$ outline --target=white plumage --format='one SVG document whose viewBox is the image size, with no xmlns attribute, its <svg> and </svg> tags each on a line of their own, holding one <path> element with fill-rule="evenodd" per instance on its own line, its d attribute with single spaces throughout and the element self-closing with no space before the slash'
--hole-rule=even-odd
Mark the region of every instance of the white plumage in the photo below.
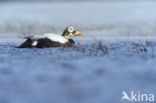
<svg viewBox="0 0 156 103">
<path fill-rule="evenodd" d="M 46 33 L 48 34 L 38 35 L 32 36 L 31 39 L 35 40 L 45 38 L 51 39 L 49 40 L 59 42 L 61 43 L 65 43 L 69 41 L 64 37 L 60 35 L 50 33 Z"/>
</svg>

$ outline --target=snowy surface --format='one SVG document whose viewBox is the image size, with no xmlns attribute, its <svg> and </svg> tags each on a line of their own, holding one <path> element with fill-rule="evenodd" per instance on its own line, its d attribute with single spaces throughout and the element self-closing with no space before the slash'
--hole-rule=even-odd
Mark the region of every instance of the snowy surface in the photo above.
<svg viewBox="0 0 156 103">
<path fill-rule="evenodd" d="M 22 49 L 14 48 L 24 41 L 21 39 L 1 39 L 0 46 L 0 103 L 121 103 L 122 92 L 123 90 L 128 92 L 132 91 L 146 93 L 156 93 L 156 79 L 155 75 L 156 71 L 155 67 L 156 57 L 155 59 L 156 51 L 156 37 L 150 37 L 147 38 L 143 37 L 133 37 L 129 38 L 123 37 L 117 38 L 97 38 L 96 40 L 91 38 L 77 39 L 76 48 L 63 48 L 27 49 Z M 102 41 L 102 47 L 108 52 L 103 52 L 99 45 L 99 41 Z"/>
</svg>

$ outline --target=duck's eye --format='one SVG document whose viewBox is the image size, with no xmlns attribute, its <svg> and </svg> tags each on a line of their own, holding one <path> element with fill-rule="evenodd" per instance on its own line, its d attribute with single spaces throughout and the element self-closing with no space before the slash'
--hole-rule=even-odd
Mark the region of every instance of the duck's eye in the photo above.
<svg viewBox="0 0 156 103">
<path fill-rule="evenodd" d="M 73 28 L 69 27 L 71 28 L 68 28 L 68 30 L 69 32 L 73 32 Z"/>
</svg>

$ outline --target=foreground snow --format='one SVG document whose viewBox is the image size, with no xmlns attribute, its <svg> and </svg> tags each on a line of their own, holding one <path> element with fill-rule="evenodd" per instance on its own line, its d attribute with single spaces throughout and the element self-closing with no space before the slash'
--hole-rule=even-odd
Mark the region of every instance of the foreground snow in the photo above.
<svg viewBox="0 0 156 103">
<path fill-rule="evenodd" d="M 15 48 L 17 46 L 24 40 L 20 39 L 1 39 L 0 44 L 0 103 L 121 103 L 122 91 L 130 92 L 131 91 L 146 93 L 151 93 L 156 94 L 156 82 L 155 84 L 156 76 L 155 78 L 156 69 L 155 71 L 156 63 L 155 65 L 156 59 L 155 57 L 156 53 L 156 38 L 154 37 L 144 38 L 146 37 L 133 37 L 129 38 L 123 37 L 117 38 L 96 38 L 96 40 L 91 38 L 81 39 L 77 39 L 76 48 L 60 48 L 30 49 L 21 49 Z M 102 43 L 98 42 L 102 40 Z"/>
</svg>

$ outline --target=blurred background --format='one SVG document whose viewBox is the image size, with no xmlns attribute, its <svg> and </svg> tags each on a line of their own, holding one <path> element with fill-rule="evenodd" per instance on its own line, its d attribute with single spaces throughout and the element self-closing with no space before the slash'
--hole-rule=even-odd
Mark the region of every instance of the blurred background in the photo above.
<svg viewBox="0 0 156 103">
<path fill-rule="evenodd" d="M 156 12 L 155 14 L 156 6 L 156 2 L 153 0 L 0 0 L 0 38 L 17 37 L 24 37 L 29 35 L 33 35 L 40 34 L 47 32 L 52 32 L 61 33 L 65 27 L 70 26 L 74 26 L 84 33 L 87 36 L 152 36 L 156 34 Z"/>
</svg>

